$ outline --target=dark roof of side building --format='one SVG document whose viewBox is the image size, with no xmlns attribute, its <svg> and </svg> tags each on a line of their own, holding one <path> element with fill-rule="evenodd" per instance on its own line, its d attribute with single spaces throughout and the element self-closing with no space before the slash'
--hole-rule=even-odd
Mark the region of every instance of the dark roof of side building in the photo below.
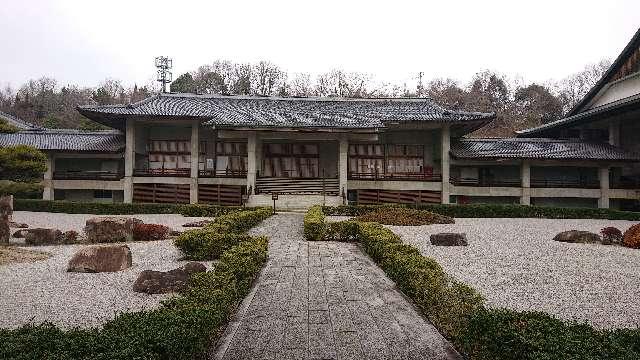
<svg viewBox="0 0 640 360">
<path fill-rule="evenodd" d="M 30 145 L 44 151 L 88 152 L 118 152 L 124 149 L 125 144 L 124 137 L 119 131 L 107 130 L 109 131 L 88 131 L 68 129 L 41 129 L 37 130 L 26 130 L 11 134 L 0 134 L 0 147 L 19 145 Z"/>
<path fill-rule="evenodd" d="M 529 159 L 552 160 L 596 160 L 619 161 L 640 161 L 640 154 L 632 153 L 605 143 L 593 143 L 581 141 L 562 140 L 538 138 L 514 138 L 509 139 L 464 139 L 451 143 L 451 155 L 456 158 L 463 159 Z"/>
<path fill-rule="evenodd" d="M 618 100 L 608 104 L 592 109 L 583 112 L 532 128 L 518 131 L 516 132 L 518 137 L 524 137 L 542 134 L 550 130 L 569 127 L 572 125 L 586 122 L 638 109 L 640 106 L 640 94 Z"/>
<path fill-rule="evenodd" d="M 372 129 L 383 128 L 391 124 L 414 122 L 479 123 L 481 125 L 495 118 L 495 113 L 465 112 L 448 110 L 428 98 L 416 99 L 355 99 L 333 98 L 294 98 L 181 94 L 160 94 L 130 105 L 84 106 L 78 107 L 78 111 L 86 117 L 109 126 L 122 129 L 124 118 L 128 116 L 145 117 L 197 118 L 206 120 L 206 125 L 222 128 L 315 128 Z"/>
<path fill-rule="evenodd" d="M 19 129 L 20 130 L 29 130 L 40 129 L 40 127 L 34 124 L 32 124 L 10 114 L 0 111 L 0 119 L 4 120 L 5 121 L 9 124 Z"/>
<path fill-rule="evenodd" d="M 614 80 L 618 72 L 624 65 L 627 60 L 637 51 L 640 46 L 640 27 L 632 38 L 609 68 L 603 75 L 599 81 L 594 85 L 581 101 L 576 104 L 567 114 L 567 116 L 572 116 L 583 110 L 586 105 L 593 99 L 604 86 Z"/>
<path fill-rule="evenodd" d="M 564 118 L 533 128 L 517 131 L 518 136 L 543 135 L 546 131 L 551 129 L 565 127 L 573 124 L 589 122 L 603 115 L 608 115 L 612 112 L 618 111 L 632 107 L 637 106 L 640 102 L 639 96 L 633 96 L 616 101 L 602 106 L 587 110 L 585 109 L 599 93 L 610 83 L 619 79 L 619 77 L 627 73 L 625 67 L 628 61 L 638 61 L 638 54 L 640 51 L 640 27 L 632 38 L 609 68 L 599 80 L 579 102 L 568 112 Z"/>
</svg>

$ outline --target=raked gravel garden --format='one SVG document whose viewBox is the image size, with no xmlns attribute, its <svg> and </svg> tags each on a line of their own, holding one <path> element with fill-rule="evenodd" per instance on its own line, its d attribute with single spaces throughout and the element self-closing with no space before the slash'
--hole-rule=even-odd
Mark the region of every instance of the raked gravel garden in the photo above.
<svg viewBox="0 0 640 360">
<path fill-rule="evenodd" d="M 575 229 L 598 233 L 603 227 L 614 226 L 623 231 L 638 222 L 620 220 L 505 218 L 455 218 L 455 224 L 440 224 L 420 226 L 386 226 L 401 237 L 404 242 L 418 248 L 424 256 L 435 258 L 448 274 L 473 287 L 486 297 L 488 306 L 510 308 L 516 310 L 533 310 L 546 312 L 567 320 L 585 321 L 598 328 L 637 328 L 640 324 L 640 250 L 611 245 L 553 242 L 553 237 L 560 232 Z M 469 246 L 435 246 L 430 244 L 430 235 L 443 232 L 466 233 Z M 330 216 L 327 221 L 340 221 L 350 218 L 342 216 Z"/>
<path fill-rule="evenodd" d="M 142 270 L 167 271 L 184 265 L 186 261 L 180 260 L 181 254 L 171 240 L 133 242 L 127 243 L 132 253 L 132 267 L 116 272 L 88 273 L 67 272 L 67 262 L 82 245 L 29 246 L 19 248 L 49 253 L 51 256 L 44 260 L 14 263 L 0 266 L 0 303 L 3 309 L 3 315 L 0 319 L 0 328 L 16 328 L 29 323 L 37 324 L 47 321 L 66 329 L 76 327 L 88 328 L 100 325 L 114 318 L 118 312 L 133 312 L 156 307 L 171 294 L 157 294 L 151 295 L 132 291 L 132 285 Z M 56 228 L 63 231 L 74 230 L 81 233 L 86 221 L 97 215 L 15 211 L 13 215 L 13 221 L 27 224 L 32 228 Z M 162 224 L 178 231 L 184 231 L 183 224 L 210 218 L 194 217 L 187 217 L 177 214 L 144 214 L 140 215 L 122 215 L 117 217 L 130 217 L 139 219 L 146 223 Z M 20 245 L 23 239 L 11 239 L 12 244 Z"/>
</svg>

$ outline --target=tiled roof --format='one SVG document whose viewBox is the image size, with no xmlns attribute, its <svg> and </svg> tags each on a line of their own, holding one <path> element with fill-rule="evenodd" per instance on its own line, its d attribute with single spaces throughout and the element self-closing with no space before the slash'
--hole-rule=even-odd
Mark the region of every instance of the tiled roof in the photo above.
<svg viewBox="0 0 640 360">
<path fill-rule="evenodd" d="M 501 158 L 526 159 L 589 160 L 630 161 L 640 161 L 640 154 L 631 153 L 605 143 L 592 143 L 579 141 L 561 140 L 538 138 L 514 138 L 509 139 L 464 139 L 451 143 L 451 155 L 456 158 L 465 159 L 497 159 Z"/>
<path fill-rule="evenodd" d="M 26 130 L 11 134 L 0 134 L 0 147 L 19 145 L 28 145 L 33 146 L 41 150 L 83 152 L 118 152 L 124 148 L 124 137 L 119 131 L 88 131 L 65 129 L 43 129 L 39 130 Z"/>
<path fill-rule="evenodd" d="M 88 118 L 98 121 L 106 116 L 112 117 L 117 115 L 134 116 L 158 116 L 187 117 L 208 119 L 207 125 L 219 127 L 285 128 L 383 128 L 389 123 L 418 122 L 424 121 L 463 123 L 494 119 L 494 113 L 464 112 L 447 110 L 430 99 L 353 99 L 331 98 L 289 98 L 180 94 L 161 94 L 130 105 L 82 106 L 77 109 Z"/>
<path fill-rule="evenodd" d="M 39 129 L 40 127 L 25 121 L 14 116 L 10 114 L 0 111 L 0 119 L 2 119 L 5 121 L 9 124 L 21 130 L 26 130 Z"/>
</svg>

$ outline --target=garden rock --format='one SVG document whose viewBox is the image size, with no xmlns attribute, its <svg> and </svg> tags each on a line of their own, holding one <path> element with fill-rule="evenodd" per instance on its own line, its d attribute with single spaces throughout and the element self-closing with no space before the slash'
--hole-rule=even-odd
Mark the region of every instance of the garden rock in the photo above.
<svg viewBox="0 0 640 360">
<path fill-rule="evenodd" d="M 149 270 L 142 271 L 136 281 L 134 282 L 133 289 L 136 292 L 151 294 L 160 294 L 183 291 L 188 285 L 189 276 L 195 273 L 204 272 L 206 271 L 206 266 L 197 262 L 189 262 L 182 267 L 172 270 L 166 272 Z"/>
<path fill-rule="evenodd" d="M 18 229 L 20 230 L 15 231 L 12 236 L 15 238 L 25 238 L 27 233 L 28 233 L 28 230 L 22 229 Z"/>
<path fill-rule="evenodd" d="M 170 271 L 165 272 L 149 270 L 142 271 L 133 286 L 133 291 L 150 294 L 159 294 L 182 291 L 186 288 L 189 277 L 188 273 L 182 269 L 178 268 Z"/>
<path fill-rule="evenodd" d="M 432 245 L 441 246 L 467 246 L 468 244 L 466 234 L 462 233 L 439 233 L 430 235 L 430 241 Z"/>
<path fill-rule="evenodd" d="M 186 223 L 181 226 L 185 227 L 203 227 L 213 222 L 213 220 L 200 220 L 202 221 L 197 221 Z"/>
<path fill-rule="evenodd" d="M 207 267 L 203 264 L 198 262 L 189 262 L 182 267 L 182 268 L 187 274 L 191 275 L 195 273 L 204 272 L 206 272 Z"/>
<path fill-rule="evenodd" d="M 10 227 L 17 228 L 25 229 L 29 227 L 28 224 L 24 223 L 11 222 L 9 223 Z"/>
<path fill-rule="evenodd" d="M 122 242 L 133 241 L 134 228 L 136 224 L 142 224 L 141 220 L 135 218 L 115 217 L 96 217 L 87 220 L 84 230 L 86 234 L 87 242 L 92 243 Z"/>
<path fill-rule="evenodd" d="M 84 247 L 75 253 L 73 257 L 69 260 L 67 270 L 69 272 L 84 272 L 89 273 L 110 272 L 114 272 L 126 269 L 132 266 L 132 258 L 130 248 L 126 245 L 96 245 Z"/>
<path fill-rule="evenodd" d="M 24 233 L 25 243 L 28 245 L 40 246 L 41 245 L 58 245 L 64 243 L 64 235 L 61 231 L 57 229 L 45 228 L 33 228 L 26 230 L 22 230 Z"/>
<path fill-rule="evenodd" d="M 599 243 L 602 241 L 601 237 L 597 234 L 591 232 L 585 231 L 572 230 L 568 231 L 565 231 L 558 234 L 552 239 L 555 241 L 571 243 Z"/>
</svg>

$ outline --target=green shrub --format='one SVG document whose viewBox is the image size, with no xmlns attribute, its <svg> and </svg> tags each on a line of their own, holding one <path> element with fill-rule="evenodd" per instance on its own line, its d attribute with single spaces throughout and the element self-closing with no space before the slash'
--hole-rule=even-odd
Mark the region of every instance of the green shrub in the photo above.
<svg viewBox="0 0 640 360">
<path fill-rule="evenodd" d="M 220 233 L 205 229 L 199 229 L 197 230 L 192 230 L 182 233 L 175 241 L 175 246 L 181 250 L 187 260 L 201 261 L 208 260 L 215 260 L 219 258 L 224 251 L 241 242 L 246 240 L 251 237 L 245 234 L 227 233 Z"/>
<path fill-rule="evenodd" d="M 19 199 L 14 202 L 14 208 L 19 211 L 50 212 L 76 214 L 81 213 L 101 215 L 156 214 L 182 214 L 183 216 L 198 217 L 216 217 L 230 213 L 253 209 L 240 207 L 196 204 L 188 204 L 184 205 L 176 204 L 140 203 L 110 203 L 78 202 L 55 200 L 55 201 L 35 199 Z M 41 197 L 41 187 L 38 196 Z"/>
<path fill-rule="evenodd" d="M 22 145 L 5 147 L 0 148 L 0 179 L 6 179 L 14 181 L 24 181 L 31 182 L 40 180 L 47 169 L 46 163 L 47 157 L 43 152 L 32 146 Z"/>
<path fill-rule="evenodd" d="M 7 180 L 0 180 L 0 195 L 13 195 L 15 199 L 37 199 L 42 197 L 43 186 L 39 183 L 23 182 L 15 182 Z"/>
<path fill-rule="evenodd" d="M 505 309 L 481 309 L 472 316 L 469 324 L 461 339 L 462 345 L 472 359 L 628 359 L 640 359 L 640 330 L 597 330 L 586 324 L 580 324 L 573 322 L 564 322 L 543 312 L 522 312 Z"/>
<path fill-rule="evenodd" d="M 214 221 L 203 228 L 184 232 L 174 241 L 175 246 L 180 249 L 187 260 L 214 260 L 220 257 L 226 250 L 239 243 L 247 240 L 250 236 L 243 233 L 261 222 L 272 215 L 272 210 L 268 208 L 257 208 L 253 210 L 246 210 L 234 212 L 219 216 Z"/>
<path fill-rule="evenodd" d="M 453 218 L 428 211 L 408 208 L 392 207 L 394 208 L 379 208 L 373 211 L 357 216 L 355 220 L 366 222 L 376 222 L 387 225 L 408 226 L 415 226 L 437 224 L 454 224 L 454 219 Z"/>
<path fill-rule="evenodd" d="M 312 206 L 306 213 L 304 217 L 304 235 L 307 240 L 317 241 L 324 239 L 325 227 L 325 217 L 321 206 Z"/>
<path fill-rule="evenodd" d="M 640 212 L 632 212 L 609 209 L 591 208 L 571 208 L 516 205 L 486 205 L 482 204 L 458 205 L 432 204 L 424 204 L 416 206 L 400 205 L 388 204 L 390 205 L 364 205 L 356 206 L 348 205 L 332 207 L 330 206 L 324 206 L 323 211 L 325 215 L 330 216 L 338 215 L 345 216 L 359 216 L 376 210 L 382 208 L 405 207 L 410 207 L 433 212 L 443 215 L 455 218 L 541 218 L 564 219 L 598 219 L 621 220 L 640 221 Z"/>
<path fill-rule="evenodd" d="M 2 133 L 9 134 L 18 132 L 20 129 L 11 124 L 9 124 L 6 120 L 2 119 L 0 119 L 0 133 Z"/>
<path fill-rule="evenodd" d="M 248 294 L 251 284 L 267 259 L 267 238 L 256 237 L 240 243 L 226 251 L 212 271 L 193 275 L 186 291 L 164 302 L 160 308 L 155 310 L 121 314 L 100 329 L 76 330 L 64 331 L 50 324 L 27 326 L 14 330 L 0 329 L 0 359 L 95 359 L 99 360 L 116 359 L 184 359 L 202 358 L 210 345 L 212 336 L 217 333 L 241 300 Z"/>
<path fill-rule="evenodd" d="M 77 202 L 54 200 L 56 201 L 25 199 L 16 199 L 14 202 L 14 210 L 21 211 L 46 212 L 76 214 L 116 215 L 145 214 L 168 214 L 179 213 L 180 206 L 173 204 L 158 204 L 136 203 L 131 204 L 123 203 L 105 203 L 83 202 Z"/>
</svg>

